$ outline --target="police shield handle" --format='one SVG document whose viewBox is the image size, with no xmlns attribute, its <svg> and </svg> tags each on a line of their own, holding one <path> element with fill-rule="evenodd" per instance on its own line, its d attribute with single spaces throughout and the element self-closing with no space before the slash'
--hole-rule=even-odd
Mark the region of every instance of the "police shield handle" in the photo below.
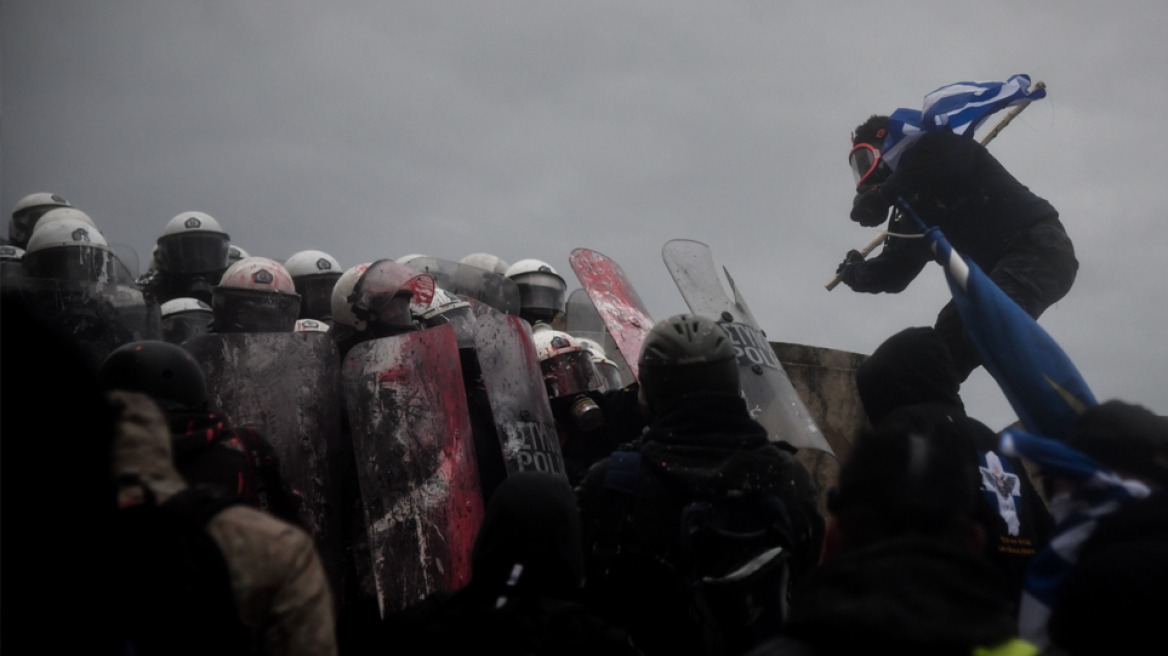
<svg viewBox="0 0 1168 656">
<path fill-rule="evenodd" d="M 986 146 L 1031 103 L 1027 102 L 1016 106 L 979 141 L 982 146 Z M 883 242 L 888 233 L 887 228 L 882 231 L 880 235 L 859 252 L 866 258 L 875 248 Z M 828 291 L 832 291 L 842 280 L 843 274 L 839 273 L 825 286 Z M 1037 81 L 1030 91 L 1032 92 L 1046 88 L 1044 81 Z"/>
<path fill-rule="evenodd" d="M 883 229 L 880 234 L 862 249 L 859 251 L 862 257 L 866 258 L 876 247 L 883 243 L 888 234 L 888 229 Z M 831 291 L 842 282 L 843 276 L 842 272 L 834 277 L 826 286 L 827 291 Z"/>
</svg>

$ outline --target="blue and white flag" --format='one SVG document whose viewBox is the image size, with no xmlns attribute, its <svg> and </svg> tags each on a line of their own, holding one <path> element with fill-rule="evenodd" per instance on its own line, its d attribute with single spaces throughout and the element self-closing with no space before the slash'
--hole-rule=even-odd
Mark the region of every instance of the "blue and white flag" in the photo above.
<svg viewBox="0 0 1168 656">
<path fill-rule="evenodd" d="M 1008 428 L 1001 438 L 1000 451 L 1007 455 L 1024 457 L 1040 466 L 1043 472 L 1071 482 L 1076 486 L 1072 492 L 1058 495 L 1051 499 L 1051 511 L 1056 523 L 1054 535 L 1048 546 L 1035 556 L 1027 572 L 1019 613 L 1019 630 L 1021 637 L 1041 648 L 1049 646 L 1048 623 L 1052 610 L 1060 597 L 1065 580 L 1077 562 L 1083 545 L 1093 533 L 1100 519 L 1114 512 L 1131 500 L 1147 497 L 1152 491 L 1142 483 L 1120 478 L 1086 455 L 1058 441 L 1035 436 Z"/>
<path fill-rule="evenodd" d="M 1007 107 L 1031 102 L 1046 97 L 1044 88 L 1030 92 L 1031 81 L 1028 75 L 1014 75 L 1006 81 L 960 82 L 942 87 L 925 96 L 922 111 L 900 108 L 890 116 L 889 133 L 882 147 L 882 157 L 891 169 L 895 170 L 901 156 L 927 131 L 951 130 L 960 135 L 972 138 L 977 129 L 993 114 Z"/>
<path fill-rule="evenodd" d="M 994 284 L 978 266 L 954 251 L 937 227 L 927 228 L 902 198 L 897 200 L 901 208 L 919 224 L 939 263 L 943 266 L 951 292 L 967 333 L 980 353 L 987 371 L 991 374 L 1028 430 L 1057 439 L 1064 439 L 1079 416 L 1089 407 L 1098 405 L 1094 395 L 1063 350 L 1037 322 Z"/>
</svg>

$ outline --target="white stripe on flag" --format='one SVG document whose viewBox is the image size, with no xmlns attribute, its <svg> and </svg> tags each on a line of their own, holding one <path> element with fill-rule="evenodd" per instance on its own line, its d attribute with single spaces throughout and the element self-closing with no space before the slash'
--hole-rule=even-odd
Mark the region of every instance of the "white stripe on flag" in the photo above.
<svg viewBox="0 0 1168 656">
<path fill-rule="evenodd" d="M 951 274 L 957 281 L 962 288 L 968 291 L 967 283 L 970 270 L 968 266 L 955 250 L 950 249 L 949 268 Z"/>
</svg>

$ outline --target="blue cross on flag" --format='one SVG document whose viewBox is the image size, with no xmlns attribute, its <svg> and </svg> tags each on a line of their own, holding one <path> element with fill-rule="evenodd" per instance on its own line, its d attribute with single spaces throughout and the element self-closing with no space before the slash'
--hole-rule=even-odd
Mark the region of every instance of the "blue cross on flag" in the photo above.
<svg viewBox="0 0 1168 656">
<path fill-rule="evenodd" d="M 992 450 L 979 454 L 980 468 L 983 484 L 982 488 L 991 505 L 997 507 L 1000 515 L 1006 523 L 1009 535 L 1018 537 L 1020 530 L 1020 521 L 1018 515 L 1021 493 L 1020 479 L 1013 471 L 1008 462 L 1002 460 Z"/>
</svg>

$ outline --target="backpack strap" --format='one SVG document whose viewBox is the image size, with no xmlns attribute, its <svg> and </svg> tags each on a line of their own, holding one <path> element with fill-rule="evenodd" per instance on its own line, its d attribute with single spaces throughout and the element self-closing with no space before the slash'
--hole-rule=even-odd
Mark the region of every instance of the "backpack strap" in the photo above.
<svg viewBox="0 0 1168 656">
<path fill-rule="evenodd" d="M 641 454 L 635 451 L 618 451 L 611 454 L 604 485 L 604 489 L 612 492 L 612 501 L 598 521 L 597 536 L 593 549 L 594 560 L 600 573 L 605 576 L 620 552 L 622 533 L 633 500 L 640 472 Z"/>
</svg>

